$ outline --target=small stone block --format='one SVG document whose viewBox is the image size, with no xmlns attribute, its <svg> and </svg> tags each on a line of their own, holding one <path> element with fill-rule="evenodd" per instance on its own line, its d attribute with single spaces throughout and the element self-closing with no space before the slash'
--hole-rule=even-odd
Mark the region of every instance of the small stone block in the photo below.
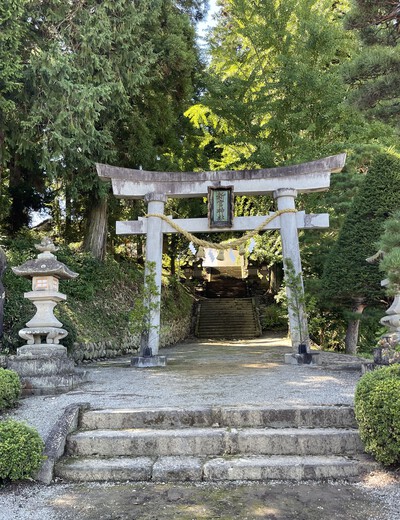
<svg viewBox="0 0 400 520">
<path fill-rule="evenodd" d="M 153 466 L 152 481 L 202 481 L 202 464 L 199 458 L 192 457 L 160 457 Z"/>
<path fill-rule="evenodd" d="M 139 368 L 158 367 L 162 367 L 166 366 L 166 356 L 138 356 L 131 359 L 131 366 Z"/>
<path fill-rule="evenodd" d="M 374 370 L 378 365 L 377 365 L 374 363 L 369 362 L 367 363 L 362 363 L 361 366 L 361 371 L 362 375 L 366 373 Z"/>
</svg>

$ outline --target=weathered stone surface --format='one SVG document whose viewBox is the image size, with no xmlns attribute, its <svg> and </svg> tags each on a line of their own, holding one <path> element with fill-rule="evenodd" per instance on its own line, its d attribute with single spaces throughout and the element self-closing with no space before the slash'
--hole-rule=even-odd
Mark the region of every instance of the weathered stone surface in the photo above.
<svg viewBox="0 0 400 520">
<path fill-rule="evenodd" d="M 24 264 L 11 268 L 15 275 L 31 278 L 34 276 L 48 275 L 55 276 L 60 279 L 72 279 L 77 277 L 78 273 L 73 272 L 64 264 L 57 259 L 53 252 L 56 252 L 58 248 L 54 246 L 53 242 L 47 237 L 45 237 L 40 244 L 36 244 L 35 247 L 41 252 L 36 259 L 28 260 Z"/>
<path fill-rule="evenodd" d="M 72 347 L 69 353 L 74 361 L 79 364 L 85 361 L 93 361 L 104 358 L 112 358 L 120 356 L 134 354 L 138 351 L 140 344 L 140 338 L 138 334 L 132 334 L 128 333 L 126 337 L 115 343 L 111 341 L 82 343 L 75 342 Z M 191 325 L 191 316 L 185 316 L 180 319 L 162 326 L 160 332 L 160 346 L 163 347 L 174 344 L 187 338 L 190 333 Z"/>
<path fill-rule="evenodd" d="M 302 365 L 306 364 L 311 366 L 315 365 L 319 365 L 321 362 L 320 357 L 318 352 L 307 354 L 299 354 L 295 353 L 289 354 L 285 354 L 285 364 Z"/>
<path fill-rule="evenodd" d="M 308 455 L 324 455 L 332 453 L 341 453 L 354 454 L 364 451 L 357 431 L 323 428 L 325 429 L 266 429 L 251 428 L 240 430 L 229 428 L 187 428 L 178 430 L 144 429 L 118 430 L 101 430 L 80 432 L 70 437 L 68 444 L 68 453 L 72 455 L 86 456 L 94 452 L 102 456 L 137 456 L 141 455 L 168 456 L 178 456 L 185 455 L 200 456 L 228 454 L 293 455 L 297 454 Z"/>
<path fill-rule="evenodd" d="M 353 407 L 344 406 L 340 407 L 331 406 L 321 407 L 293 407 L 289 408 L 261 407 L 223 407 L 219 409 L 214 409 L 214 421 L 222 426 L 243 427 L 293 428 L 356 428 L 357 424 L 355 419 Z"/>
<path fill-rule="evenodd" d="M 131 361 L 131 365 L 138 368 L 161 367 L 166 366 L 166 356 L 161 356 L 155 355 L 157 356 L 137 356 L 133 357 Z"/>
<path fill-rule="evenodd" d="M 363 453 L 363 449 L 354 420 L 354 413 L 351 407 L 334 406 L 292 407 L 279 408 L 258 406 L 205 407 L 186 408 L 86 410 L 81 416 L 80 427 L 86 430 L 69 435 L 67 442 L 67 454 L 72 456 L 70 465 L 81 464 L 81 458 L 95 457 L 96 461 L 90 462 L 87 480 L 93 473 L 92 466 L 100 458 L 99 467 L 107 464 L 105 460 L 115 469 L 119 459 L 148 457 L 154 459 L 150 477 L 153 481 L 274 480 L 297 480 L 344 479 L 358 477 L 366 470 L 371 471 L 375 466 Z M 110 478 L 110 472 L 104 471 L 103 481 Z M 120 473 L 127 480 L 131 479 L 127 473 Z M 99 474 L 93 479 L 101 480 Z"/>
<path fill-rule="evenodd" d="M 120 429 L 143 428 L 155 428 L 159 429 L 174 428 L 178 427 L 183 428 L 199 426 L 210 427 L 215 423 L 213 408 L 182 409 L 176 408 L 161 408 L 159 409 L 147 409 L 129 410 L 121 409 L 99 410 L 92 410 L 85 412 L 82 416 L 80 426 L 83 429 Z"/>
<path fill-rule="evenodd" d="M 312 429 L 294 429 L 290 428 L 270 430 L 253 428 L 239 431 L 237 437 L 237 446 L 234 447 L 234 453 L 270 455 L 326 455 L 332 453 L 342 453 L 351 454 L 363 452 L 363 447 L 358 432 L 349 430 L 325 428 L 323 429 L 316 428 Z"/>
<path fill-rule="evenodd" d="M 87 456 L 94 452 L 102 456 L 173 456 L 190 455 L 195 456 L 218 455 L 224 453 L 227 443 L 225 430 L 208 428 L 200 429 L 189 428 L 180 430 L 154 430 L 144 429 L 115 431 L 111 430 L 83 431 L 70 436 L 67 443 L 67 453 L 76 456 Z"/>
<path fill-rule="evenodd" d="M 77 482 L 86 481 L 147 481 L 151 479 L 152 468 L 154 459 L 147 457 L 139 457 L 134 459 L 121 457 L 112 459 L 78 459 L 60 462 L 56 465 L 55 474 L 58 477 Z"/>
<path fill-rule="evenodd" d="M 43 395 L 55 393 L 61 393 L 70 390 L 86 380 L 87 376 L 86 372 L 75 369 L 73 361 L 67 357 L 63 351 L 61 355 L 53 354 L 42 355 L 31 353 L 23 354 L 10 357 L 7 362 L 7 367 L 15 371 L 19 374 L 21 381 L 23 395 Z M 42 347 L 46 351 L 46 346 L 33 347 L 41 351 Z M 64 348 L 56 344 L 56 348 Z M 32 345 L 27 348 L 32 350 Z"/>
<path fill-rule="evenodd" d="M 163 193 L 174 198 L 179 197 L 207 196 L 209 186 L 213 186 L 217 182 L 222 186 L 235 184 L 235 195 L 261 194 L 270 193 L 283 186 L 285 182 L 287 187 L 296 189 L 300 192 L 318 191 L 328 189 L 329 185 L 330 171 L 340 171 L 344 166 L 346 155 L 341 154 L 315 161 L 292 166 L 255 170 L 232 171 L 192 172 L 152 172 L 122 168 L 101 164 L 96 164 L 98 175 L 104 180 L 112 179 L 114 193 L 117 197 L 142 198 L 148 193 L 154 192 Z"/>
<path fill-rule="evenodd" d="M 273 456 L 269 457 L 236 457 L 229 459 L 213 459 L 205 463 L 203 471 L 203 477 L 205 481 L 213 481 L 226 480 L 235 481 L 250 480 L 254 481 L 267 480 L 296 480 L 294 481 L 329 479 L 345 479 L 359 476 L 366 468 L 369 463 L 364 460 L 359 461 L 340 456 L 320 457 L 301 457 L 297 456 L 287 457 Z"/>
<path fill-rule="evenodd" d="M 202 464 L 201 459 L 194 457 L 159 457 L 153 466 L 152 475 L 152 481 L 202 481 Z"/>
<path fill-rule="evenodd" d="M 69 374 L 74 372 L 74 365 L 72 361 L 66 357 L 50 356 L 45 357 L 27 358 L 16 356 L 9 358 L 8 365 L 9 368 L 16 371 L 22 379 L 31 377 L 52 376 Z"/>
<path fill-rule="evenodd" d="M 207 407 L 187 408 L 127 409 L 117 409 L 89 410 L 82 414 L 80 427 L 84 429 L 107 429 L 152 428 L 162 429 L 171 428 L 204 427 L 228 427 L 241 428 L 245 427 L 290 428 L 357 428 L 353 408 L 348 406 L 324 406 L 283 408 L 265 407 L 253 407 Z"/>
</svg>

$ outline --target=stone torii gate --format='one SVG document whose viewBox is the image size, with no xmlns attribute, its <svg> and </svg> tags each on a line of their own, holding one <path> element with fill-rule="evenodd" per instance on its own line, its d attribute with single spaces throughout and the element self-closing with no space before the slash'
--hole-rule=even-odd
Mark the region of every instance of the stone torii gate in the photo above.
<svg viewBox="0 0 400 520">
<path fill-rule="evenodd" d="M 104 181 L 111 181 L 114 195 L 119 198 L 132 199 L 144 199 L 148 204 L 148 216 L 135 221 L 117 222 L 116 227 L 117 234 L 146 234 L 146 266 L 154 265 L 154 280 L 158 294 L 154 296 L 150 311 L 149 322 L 150 328 L 147 348 L 142 348 L 139 357 L 132 359 L 132 364 L 139 367 L 152 366 L 165 366 L 165 356 L 158 356 L 159 344 L 162 255 L 163 233 L 177 233 L 176 229 L 157 215 L 164 215 L 164 206 L 167 198 L 207 197 L 209 188 L 233 188 L 235 195 L 260 195 L 271 194 L 276 201 L 279 215 L 266 225 L 264 229 L 280 229 L 284 262 L 288 258 L 293 265 L 295 274 L 301 276 L 302 272 L 298 236 L 298 229 L 329 228 L 329 214 L 312 214 L 308 215 L 301 211 L 295 212 L 295 201 L 298 193 L 307 193 L 328 190 L 330 183 L 330 173 L 341 171 L 345 163 L 346 154 L 340 154 L 311 162 L 290 166 L 257 170 L 192 172 L 155 172 L 122 168 L 103 164 L 96 164 L 98 175 Z M 182 219 L 173 219 L 173 223 L 184 230 L 194 233 L 233 231 L 243 231 L 255 229 L 265 220 L 266 216 L 234 217 L 231 227 L 210 228 L 208 218 Z M 299 322 L 306 338 L 307 350 L 309 351 L 306 312 L 302 302 L 296 316 L 289 305 L 289 327 L 294 354 L 297 354 L 300 341 L 304 341 L 304 337 L 300 337 Z M 291 300 L 291 290 L 287 287 L 288 299 Z M 286 361 L 293 362 L 294 355 L 289 355 L 292 359 Z M 150 273 L 147 266 L 145 277 Z"/>
</svg>

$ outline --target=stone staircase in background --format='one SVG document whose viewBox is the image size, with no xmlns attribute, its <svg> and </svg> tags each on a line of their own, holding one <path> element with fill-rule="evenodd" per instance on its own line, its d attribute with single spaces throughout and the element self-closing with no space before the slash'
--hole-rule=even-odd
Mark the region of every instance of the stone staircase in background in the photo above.
<svg viewBox="0 0 400 520">
<path fill-rule="evenodd" d="M 290 480 L 350 479 L 359 477 L 362 473 L 372 468 L 372 464 L 363 452 L 352 408 L 344 406 L 322 406 L 318 407 L 274 408 L 270 407 L 225 407 L 182 409 L 177 408 L 86 410 L 81 413 L 79 430 L 68 436 L 65 455 L 57 462 L 54 475 L 67 481 L 189 481 Z"/>
<path fill-rule="evenodd" d="M 254 298 L 214 298 L 201 300 L 198 305 L 195 335 L 200 338 L 215 339 L 250 339 L 261 335 L 261 328 Z"/>
</svg>

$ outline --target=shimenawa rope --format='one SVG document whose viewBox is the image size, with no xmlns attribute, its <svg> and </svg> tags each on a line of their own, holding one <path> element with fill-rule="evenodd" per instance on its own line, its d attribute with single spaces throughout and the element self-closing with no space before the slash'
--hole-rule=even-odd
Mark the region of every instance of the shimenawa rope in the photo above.
<svg viewBox="0 0 400 520">
<path fill-rule="evenodd" d="M 222 243 L 215 243 L 205 240 L 199 238 L 182 228 L 174 222 L 174 220 L 163 214 L 153 213 L 155 214 L 146 214 L 145 217 L 156 217 L 166 222 L 179 233 L 183 235 L 188 241 L 199 246 L 199 247 L 216 249 L 220 251 L 223 251 L 231 249 L 236 249 L 245 244 L 249 239 L 253 238 L 257 235 L 274 219 L 284 213 L 296 213 L 297 209 L 282 209 L 269 216 L 258 226 L 253 230 L 249 231 L 239 238 L 221 242 Z"/>
</svg>

